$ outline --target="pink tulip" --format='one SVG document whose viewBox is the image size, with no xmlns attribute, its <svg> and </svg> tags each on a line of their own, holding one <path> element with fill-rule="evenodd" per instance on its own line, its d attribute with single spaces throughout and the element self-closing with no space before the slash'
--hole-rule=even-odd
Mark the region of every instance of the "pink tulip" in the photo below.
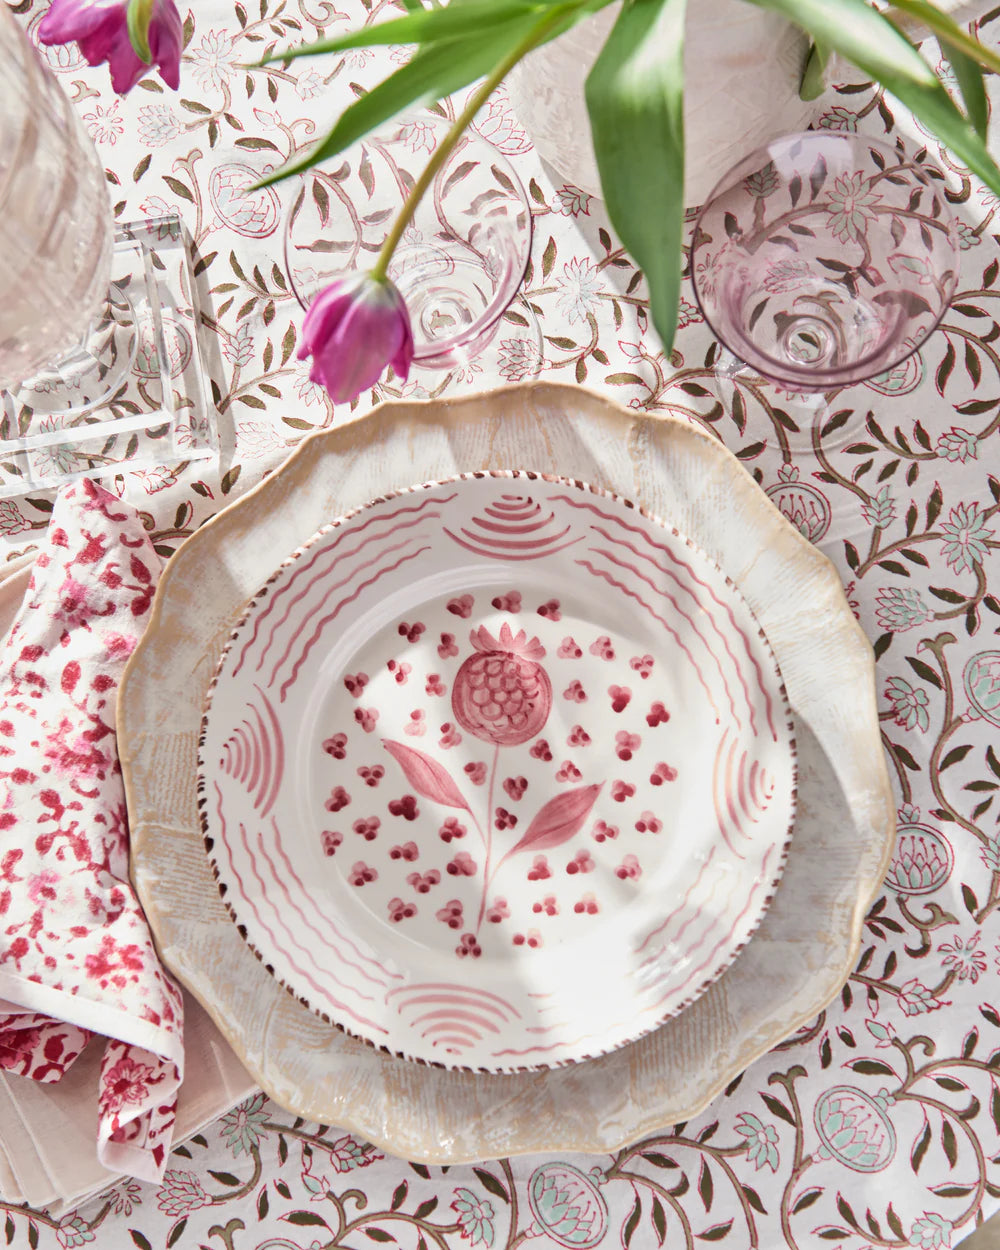
<svg viewBox="0 0 1000 1250">
<path fill-rule="evenodd" d="M 37 29 L 40 43 L 50 46 L 76 41 L 84 58 L 91 66 L 108 61 L 113 88 L 120 95 L 126 94 L 149 69 L 133 48 L 127 28 L 127 0 L 55 0 Z M 182 20 L 173 0 L 155 0 L 148 33 L 149 49 L 164 81 L 175 90 L 179 87 L 179 69 L 183 40 Z"/>
<path fill-rule="evenodd" d="M 318 294 L 309 306 L 303 324 L 299 360 L 312 355 L 311 380 L 324 386 L 335 403 L 352 400 L 375 383 L 390 363 L 398 379 L 406 381 L 413 355 L 413 338 L 405 301 L 391 281 L 377 279 L 366 273 L 351 273 L 335 280 Z"/>
</svg>

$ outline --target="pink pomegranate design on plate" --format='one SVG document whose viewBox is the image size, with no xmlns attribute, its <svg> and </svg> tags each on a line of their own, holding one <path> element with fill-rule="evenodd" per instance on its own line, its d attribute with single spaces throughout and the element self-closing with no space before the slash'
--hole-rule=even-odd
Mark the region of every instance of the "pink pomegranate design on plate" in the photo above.
<svg viewBox="0 0 1000 1250">
<path fill-rule="evenodd" d="M 538 735 L 547 720 L 552 706 L 552 686 L 545 669 L 538 663 L 547 653 L 536 637 L 528 638 L 522 629 L 515 636 L 505 622 L 495 639 L 483 625 L 470 633 L 470 642 L 476 651 L 462 663 L 455 680 L 452 693 L 452 709 L 462 728 L 484 741 L 500 746 L 518 745 Z"/>
<path fill-rule="evenodd" d="M 276 574 L 235 635 L 214 695 L 203 758 L 222 760 L 201 791 L 227 904 L 277 978 L 316 1009 L 363 1037 L 414 1058 L 502 1071 L 576 1060 L 638 1036 L 692 999 L 744 943 L 773 889 L 787 835 L 794 783 L 790 730 L 779 679 L 750 613 L 717 569 L 681 537 L 609 497 L 561 480 L 486 475 L 389 497 L 332 526 Z"/>
<path fill-rule="evenodd" d="M 483 811 L 475 812 L 446 768 L 431 757 L 399 741 L 385 739 L 382 744 L 400 766 L 408 783 L 423 797 L 446 807 L 458 807 L 468 812 L 484 845 L 485 857 L 481 898 L 475 932 L 483 925 L 490 886 L 505 862 L 520 851 L 550 849 L 570 839 L 582 828 L 604 782 L 563 791 L 542 805 L 520 839 L 494 864 L 493 833 L 516 829 L 519 819 L 502 807 L 494 807 L 495 788 L 501 749 L 519 746 L 538 736 L 548 720 L 552 706 L 552 684 L 541 662 L 547 652 L 537 637 L 529 637 L 522 628 L 515 633 L 505 621 L 495 636 L 483 625 L 469 633 L 473 653 L 463 660 L 454 678 L 451 699 L 455 719 L 465 731 L 494 747 Z M 463 939 L 455 954 L 479 957 L 480 947 Z M 555 774 L 557 783 L 580 778 L 579 770 L 564 767 Z M 528 786 L 523 777 L 512 787 L 519 800 Z M 463 853 L 470 867 L 461 871 L 473 876 L 477 870 L 467 853 Z M 511 795 L 511 782 L 508 778 L 503 787 Z"/>
</svg>

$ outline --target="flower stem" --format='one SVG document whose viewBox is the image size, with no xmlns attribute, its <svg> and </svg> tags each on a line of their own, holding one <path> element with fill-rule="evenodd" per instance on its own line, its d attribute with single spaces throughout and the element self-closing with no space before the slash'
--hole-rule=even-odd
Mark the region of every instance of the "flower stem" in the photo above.
<svg viewBox="0 0 1000 1250">
<path fill-rule="evenodd" d="M 412 220 L 418 204 L 440 169 L 451 154 L 465 130 L 493 92 L 519 60 L 545 39 L 556 25 L 565 18 L 568 6 L 558 5 L 525 36 L 499 63 L 473 94 L 433 154 L 407 196 L 400 212 L 391 227 L 372 269 L 372 277 L 379 281 L 384 281 L 391 258 L 404 232 Z"/>
<path fill-rule="evenodd" d="M 491 880 L 490 870 L 492 850 L 493 808 L 494 788 L 499 760 L 500 743 L 495 745 L 488 786 L 486 831 L 486 858 L 484 866 L 484 878 L 482 896 L 476 928 L 477 936 L 482 925 L 487 901 L 487 894 Z"/>
</svg>

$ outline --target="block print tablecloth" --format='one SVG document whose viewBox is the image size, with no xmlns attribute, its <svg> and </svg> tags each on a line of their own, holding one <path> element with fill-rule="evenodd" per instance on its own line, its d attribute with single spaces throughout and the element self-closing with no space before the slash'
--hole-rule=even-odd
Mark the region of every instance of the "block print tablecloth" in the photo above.
<svg viewBox="0 0 1000 1250">
<path fill-rule="evenodd" d="M 60 1220 L 17 1208 L 6 1213 L 6 1240 L 17 1244 L 284 1250 L 331 1245 L 424 1247 L 607 1246 L 845 1247 L 948 1247 L 1000 1205 L 1000 832 L 1000 519 L 1000 254 L 996 199 L 952 168 L 950 198 L 963 238 L 961 289 L 940 333 L 892 376 L 840 394 L 832 427 L 813 455 L 790 457 L 774 410 L 789 401 L 778 392 L 745 393 L 745 422 L 721 413 L 705 385 L 710 338 L 686 290 L 677 347 L 670 361 L 658 353 L 631 264 L 610 234 L 601 205 L 544 169 L 500 93 L 478 120 L 480 132 L 507 153 L 530 192 L 536 237 L 524 290 L 545 335 L 540 357 L 515 318 L 503 329 L 502 378 L 576 379 L 636 408 L 685 414 L 709 427 L 739 455 L 771 497 L 836 563 L 878 656 L 881 715 L 899 798 L 900 834 L 889 881 L 868 919 L 863 954 L 839 1001 L 744 1075 L 697 1120 L 613 1156 L 527 1159 L 430 1170 L 388 1157 L 337 1129 L 302 1123 L 256 1096 L 173 1154 L 163 1187 L 128 1182 Z M 165 556 L 207 516 L 260 479 L 306 432 L 339 418 L 293 355 L 301 315 L 282 272 L 279 194 L 240 195 L 255 176 L 309 141 L 358 86 L 372 86 L 397 54 L 390 50 L 247 70 L 268 45 L 377 18 L 385 4 L 345 0 L 344 12 L 318 0 L 199 0 L 188 15 L 181 91 L 176 96 L 148 79 L 124 101 L 69 48 L 48 52 L 106 160 L 116 212 L 124 219 L 179 210 L 196 241 L 211 302 L 205 332 L 216 350 L 223 466 L 150 469 L 110 483 L 148 513 L 155 544 Z M 927 138 L 870 88 L 829 95 L 821 125 L 903 138 L 916 150 Z M 0 529 L 11 552 L 28 548 L 48 513 L 25 501 L 0 502 Z M 449 385 L 487 387 L 503 379 L 473 374 Z M 26 0 L 17 12 L 34 29 L 42 7 Z M 1000 19 L 981 32 L 1000 43 Z M 417 371 L 403 393 L 422 393 Z"/>
</svg>

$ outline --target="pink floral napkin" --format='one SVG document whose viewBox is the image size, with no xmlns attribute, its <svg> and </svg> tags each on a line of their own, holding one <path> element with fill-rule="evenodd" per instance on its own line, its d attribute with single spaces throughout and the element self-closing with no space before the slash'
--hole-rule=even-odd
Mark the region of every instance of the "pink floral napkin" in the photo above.
<svg viewBox="0 0 1000 1250">
<path fill-rule="evenodd" d="M 97 1154 L 104 1167 L 153 1181 L 161 1178 L 171 1140 L 183 1066 L 182 999 L 178 988 L 160 966 L 146 921 L 129 880 L 127 815 L 114 729 L 117 688 L 124 666 L 145 626 L 161 564 L 135 511 L 93 482 L 81 481 L 63 490 L 55 502 L 44 549 L 39 553 L 25 599 L 0 654 L 0 1067 L 38 1081 L 57 1082 L 95 1033 L 105 1039 L 97 1099 L 99 1116 Z"/>
</svg>

